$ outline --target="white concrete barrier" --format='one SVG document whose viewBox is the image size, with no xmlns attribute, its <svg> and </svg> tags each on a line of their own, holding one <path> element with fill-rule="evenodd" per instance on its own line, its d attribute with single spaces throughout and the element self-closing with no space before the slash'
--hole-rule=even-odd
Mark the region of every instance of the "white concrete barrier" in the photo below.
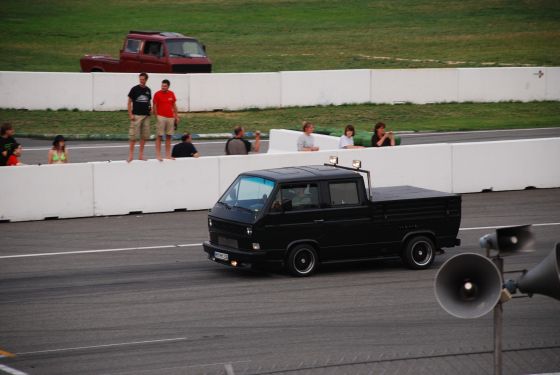
<svg viewBox="0 0 560 375">
<path fill-rule="evenodd" d="M 351 104 L 366 103 L 370 101 L 370 70 L 341 70 L 319 71 L 287 71 L 281 72 L 281 87 L 282 107 L 298 106 L 329 105 Z"/>
<path fill-rule="evenodd" d="M 541 67 L 527 68 L 516 67 L 514 68 L 459 68 L 459 88 L 458 101 L 463 102 L 467 101 L 478 102 L 521 101 L 525 102 L 542 100 L 546 99 L 546 80 L 544 74 L 540 74 L 545 70 Z"/>
<path fill-rule="evenodd" d="M 457 102 L 471 101 L 475 102 L 560 100 L 560 67 L 517 67 L 513 68 L 473 68 L 350 70 L 304 71 L 260 73 L 188 74 L 168 74 L 150 73 L 148 85 L 154 93 L 160 89 L 161 80 L 166 78 L 171 81 L 171 89 L 176 93 L 179 111 L 209 111 L 217 109 L 238 110 L 250 108 L 270 108 L 298 106 L 410 102 L 414 103 Z M 128 90 L 138 82 L 138 73 L 60 73 L 38 72 L 0 72 L 0 108 L 18 108 L 38 110 L 66 108 L 70 109 L 106 111 L 126 110 Z"/>
<path fill-rule="evenodd" d="M 2 71 L 0 74 L 0 104 L 1 108 L 10 108 L 36 110 L 56 109 L 76 109 L 84 111 L 92 111 L 92 76 L 88 74 L 74 73 L 25 72 L 10 72 Z"/>
<path fill-rule="evenodd" d="M 362 169 L 371 171 L 372 187 L 381 187 L 401 185 L 408 185 L 448 192 L 452 191 L 451 144 L 431 144 L 429 145 L 415 145 L 391 147 L 357 149 L 351 150 L 338 150 L 339 164 L 345 166 L 351 166 L 353 160 L 362 160 Z"/>
<path fill-rule="evenodd" d="M 560 168 L 556 165 L 560 157 L 560 138 L 549 138 L 511 141 L 447 144 L 434 144 L 348 150 L 333 149 L 316 152 L 284 152 L 243 156 L 227 156 L 179 159 L 172 161 L 101 162 L 77 164 L 12 167 L 0 167 L 0 180 L 8 186 L 0 196 L 0 220 L 40 220 L 50 217 L 62 218 L 128 214 L 132 212 L 166 212 L 180 209 L 195 210 L 211 208 L 221 194 L 240 173 L 253 170 L 295 166 L 324 164 L 332 154 L 338 156 L 340 165 L 350 166 L 353 160 L 362 160 L 362 169 L 371 170 L 373 186 L 411 185 L 448 192 L 465 193 L 486 190 L 516 190 L 528 187 L 547 188 L 560 187 Z M 272 144 L 277 144 L 273 137 L 284 134 L 285 140 L 295 136 L 287 131 L 271 131 Z M 334 142 L 338 137 L 331 137 Z"/>
<path fill-rule="evenodd" d="M 190 111 L 237 110 L 249 108 L 261 108 L 280 107 L 281 103 L 280 92 L 281 92 L 280 81 L 280 73 L 225 73 L 221 74 L 196 74 L 190 75 Z"/>
<path fill-rule="evenodd" d="M 417 104 L 421 104 L 443 102 L 454 102 L 458 101 L 458 69 L 386 69 L 384 70 L 371 70 L 371 97 L 370 101 L 373 103 L 401 103 L 408 102 Z"/>
<path fill-rule="evenodd" d="M 93 109 L 96 111 L 115 111 L 127 109 L 128 94 L 131 88 L 139 83 L 138 73 L 91 73 L 93 80 Z M 177 100 L 177 106 L 180 111 L 187 111 L 189 107 L 189 75 L 179 74 L 166 74 L 150 73 L 147 85 L 152 90 L 152 98 L 161 87 L 161 80 L 167 79 L 171 82 L 170 89 L 175 93 Z"/>
<path fill-rule="evenodd" d="M 297 152 L 297 143 L 298 139 L 304 132 L 281 129 L 271 129 L 268 153 L 274 153 Z M 338 146 L 339 138 L 321 134 L 313 134 L 315 145 L 321 150 L 337 150 Z"/>
<path fill-rule="evenodd" d="M 560 100 L 560 67 L 548 67 L 543 70 L 545 75 L 546 83 L 546 94 L 545 100 Z"/>
<path fill-rule="evenodd" d="M 452 172 L 453 192 L 459 193 L 478 192 L 485 190 L 501 191 L 506 190 L 520 190 L 528 187 L 545 188 L 560 187 L 560 169 L 558 165 L 560 158 L 560 138 L 540 139 L 452 144 Z"/>
<path fill-rule="evenodd" d="M 95 215 L 112 215 L 127 214 L 131 212 L 163 212 L 181 209 L 193 210 L 209 208 L 214 204 L 218 195 L 219 179 L 218 157 L 207 157 L 198 159 L 190 158 L 181 158 L 176 160 L 160 162 L 156 160 L 127 162 L 123 161 L 113 162 L 93 163 L 94 177 L 93 183 Z"/>
<path fill-rule="evenodd" d="M 94 216 L 92 183 L 93 179 L 93 166 L 89 164 L 67 164 L 65 165 L 41 165 L 14 167 L 0 167 L 0 179 L 4 187 L 0 199 L 0 220 L 20 221 L 37 220 L 42 220 L 46 218 L 63 218 L 86 217 Z"/>
</svg>

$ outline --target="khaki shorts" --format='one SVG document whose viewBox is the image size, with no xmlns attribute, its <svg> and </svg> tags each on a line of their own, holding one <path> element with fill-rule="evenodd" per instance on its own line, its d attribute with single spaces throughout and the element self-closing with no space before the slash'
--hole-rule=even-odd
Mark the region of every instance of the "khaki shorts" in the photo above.
<svg viewBox="0 0 560 375">
<path fill-rule="evenodd" d="M 174 134 L 174 123 L 175 119 L 161 116 L 157 115 L 157 125 L 156 127 L 158 136 L 168 135 L 170 136 Z"/>
<path fill-rule="evenodd" d="M 134 119 L 130 121 L 129 134 L 129 140 L 132 141 L 137 139 L 140 134 L 141 139 L 145 140 L 149 140 L 150 136 L 150 115 L 134 115 Z"/>
</svg>

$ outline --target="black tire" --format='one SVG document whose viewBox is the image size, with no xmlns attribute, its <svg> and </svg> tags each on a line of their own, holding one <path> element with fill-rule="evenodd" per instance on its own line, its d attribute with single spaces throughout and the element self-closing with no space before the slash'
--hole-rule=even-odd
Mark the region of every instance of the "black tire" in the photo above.
<svg viewBox="0 0 560 375">
<path fill-rule="evenodd" d="M 304 277 L 309 276 L 314 273 L 317 268 L 319 260 L 315 249 L 309 244 L 300 244 L 292 248 L 287 259 L 286 267 L 290 274 L 297 277 Z"/>
<path fill-rule="evenodd" d="M 407 267 L 411 269 L 426 269 L 430 267 L 434 260 L 436 250 L 433 241 L 429 237 L 423 236 L 416 236 L 408 240 L 403 250 L 402 258 Z"/>
</svg>

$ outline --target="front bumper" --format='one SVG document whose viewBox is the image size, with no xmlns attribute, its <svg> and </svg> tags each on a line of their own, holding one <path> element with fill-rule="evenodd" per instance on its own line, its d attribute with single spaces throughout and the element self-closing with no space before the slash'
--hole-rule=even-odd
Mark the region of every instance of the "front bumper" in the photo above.
<svg viewBox="0 0 560 375">
<path fill-rule="evenodd" d="M 236 262 L 237 266 L 247 266 L 253 264 L 260 264 L 270 262 L 277 262 L 282 261 L 283 251 L 244 250 L 234 249 L 229 247 L 221 246 L 211 243 L 208 241 L 203 241 L 203 250 L 208 254 L 208 258 L 218 263 L 229 265 L 233 265 L 232 262 Z M 216 252 L 220 253 L 217 255 L 226 254 L 228 259 L 224 259 L 217 256 Z"/>
</svg>

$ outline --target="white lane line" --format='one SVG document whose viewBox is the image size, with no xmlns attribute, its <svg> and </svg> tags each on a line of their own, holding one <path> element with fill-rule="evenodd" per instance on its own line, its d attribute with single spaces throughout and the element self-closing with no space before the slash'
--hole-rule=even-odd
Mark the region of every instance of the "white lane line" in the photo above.
<svg viewBox="0 0 560 375">
<path fill-rule="evenodd" d="M 130 146 L 127 144 L 121 144 L 117 145 L 101 145 L 79 146 L 73 146 L 69 147 L 69 150 L 88 149 L 94 149 L 117 148 L 127 148 Z M 48 151 L 53 147 L 31 147 L 23 149 L 27 152 L 32 151 Z M 217 144 L 225 144 L 225 141 L 210 141 L 206 142 L 193 142 L 194 145 Z M 155 145 L 151 143 L 147 143 L 144 147 L 154 147 Z M 267 140 L 261 140 L 261 144 L 262 143 L 270 142 Z"/>
<path fill-rule="evenodd" d="M 493 226 L 479 227 L 465 228 L 461 228 L 458 230 L 463 231 L 480 230 L 493 229 L 509 227 L 515 225 L 502 225 L 500 226 Z M 546 226 L 553 226 L 560 225 L 560 221 L 555 223 L 544 223 L 530 224 L 535 227 Z"/>
<path fill-rule="evenodd" d="M 241 360 L 243 361 L 238 361 L 222 362 L 202 364 L 192 365 L 178 366 L 158 368 L 156 369 L 134 370 L 122 372 L 114 373 L 109 373 L 112 375 L 119 375 L 132 374 L 136 375 L 142 373 L 148 373 L 152 374 L 158 372 L 173 370 L 184 369 L 190 369 L 204 367 L 224 366 L 230 364 L 230 365 L 244 363 L 250 363 L 250 360 Z"/>
<path fill-rule="evenodd" d="M 131 251 L 140 250 L 163 249 L 168 248 L 187 247 L 191 247 L 202 246 L 202 243 L 196 243 L 192 244 L 183 244 L 167 245 L 153 246 L 141 247 L 119 248 L 108 249 L 88 250 L 77 251 L 61 252 L 42 253 L 30 254 L 22 254 L 14 255 L 0 256 L 0 259 L 22 258 L 29 257 L 55 256 L 58 255 L 73 255 L 80 254 L 99 253 L 110 252 Z"/>
<path fill-rule="evenodd" d="M 29 375 L 26 373 L 13 368 L 9 367 L 5 365 L 0 364 L 0 370 L 12 375 Z"/>
<path fill-rule="evenodd" d="M 183 244 L 165 245 L 141 247 L 119 248 L 75 251 L 61 252 L 26 254 L 10 255 L 0 256 L 0 259 L 7 259 L 20 258 L 65 255 L 75 255 L 97 253 L 131 251 L 143 250 L 164 249 L 170 248 L 191 247 L 195 247 L 202 246 L 202 243 L 192 243 L 190 244 Z M 513 225 L 502 225 L 500 226 L 470 227 L 471 228 L 459 228 L 459 231 L 466 231 L 483 230 L 507 227 Z M 560 225 L 560 222 L 554 222 L 552 223 L 543 223 L 531 224 L 535 227 L 554 226 Z"/>
<path fill-rule="evenodd" d="M 96 349 L 104 348 L 137 345 L 150 344 L 157 343 L 174 342 L 185 341 L 189 339 L 185 337 L 177 337 L 173 338 L 152 340 L 137 341 L 118 343 L 99 345 L 89 346 L 75 347 L 63 348 L 51 349 L 36 351 L 24 352 L 14 353 L 18 356 L 40 354 L 81 350 Z"/>
</svg>

